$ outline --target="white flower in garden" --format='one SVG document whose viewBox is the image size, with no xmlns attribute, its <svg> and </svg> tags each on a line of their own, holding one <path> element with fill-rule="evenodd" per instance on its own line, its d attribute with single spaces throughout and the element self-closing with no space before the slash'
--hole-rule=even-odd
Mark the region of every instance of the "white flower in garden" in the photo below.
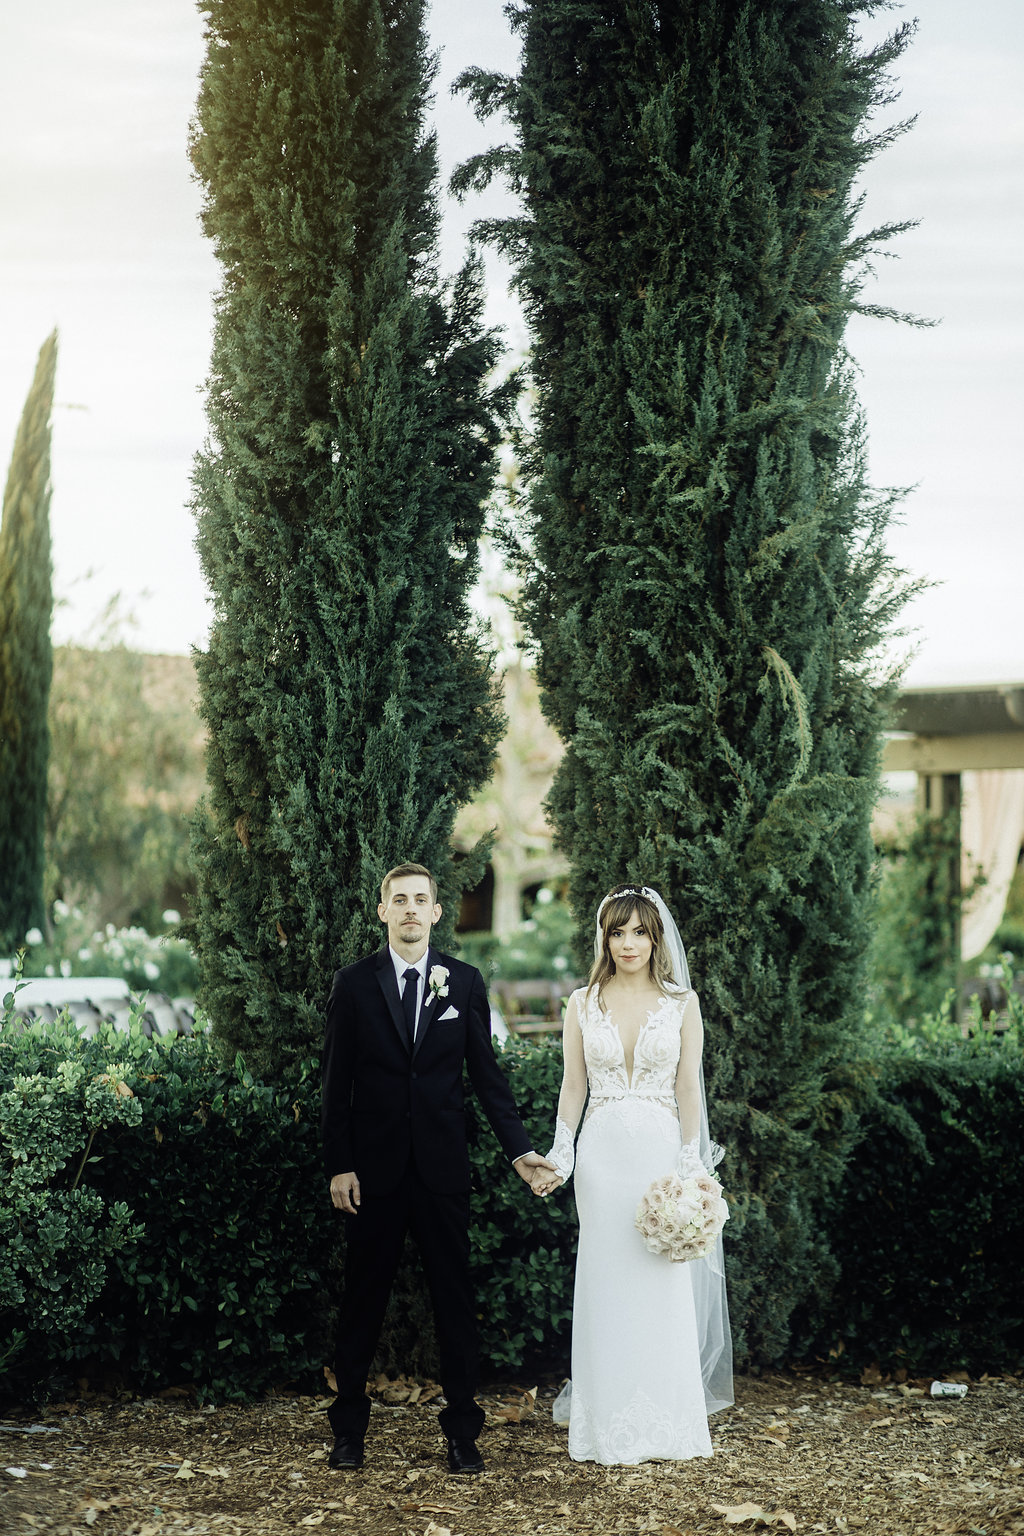
<svg viewBox="0 0 1024 1536">
<path fill-rule="evenodd" d="M 552 966 L 557 972 L 561 973 L 567 970 L 569 965 L 568 959 L 564 955 L 558 954 L 553 957 Z"/>
<path fill-rule="evenodd" d="M 55 976 L 55 967 L 51 964 L 47 964 L 45 967 L 45 975 L 51 978 Z"/>
<path fill-rule="evenodd" d="M 167 909 L 162 914 L 162 920 L 165 925 L 172 926 L 180 924 L 181 920 L 181 916 L 179 912 L 173 909 Z"/>
<path fill-rule="evenodd" d="M 116 932 L 115 926 L 111 923 L 108 922 L 105 929 L 105 932 L 108 939 L 113 938 Z"/>
<path fill-rule="evenodd" d="M 60 973 L 62 977 L 69 978 L 72 974 L 72 963 L 69 959 L 65 958 L 60 961 Z"/>
<path fill-rule="evenodd" d="M 148 980 L 153 981 L 157 980 L 160 974 L 160 970 L 158 965 L 151 961 L 146 961 L 143 968 L 146 976 Z"/>
<path fill-rule="evenodd" d="M 72 914 L 71 914 L 75 921 L 81 921 L 83 917 L 83 913 L 80 907 L 76 907 L 72 909 Z"/>
<path fill-rule="evenodd" d="M 78 959 L 84 963 L 88 962 L 92 959 L 93 951 L 88 947 L 81 947 L 78 952 Z"/>
<path fill-rule="evenodd" d="M 60 899 L 54 901 L 53 908 L 54 915 L 62 920 L 69 915 L 70 908 Z"/>
<path fill-rule="evenodd" d="M 548 887 L 541 887 L 536 894 L 536 900 L 539 905 L 548 905 L 554 898 L 554 894 Z"/>
<path fill-rule="evenodd" d="M 25 937 L 25 944 L 29 946 L 37 946 L 43 944 L 43 937 L 42 933 L 38 927 L 33 927 L 26 932 Z"/>
</svg>

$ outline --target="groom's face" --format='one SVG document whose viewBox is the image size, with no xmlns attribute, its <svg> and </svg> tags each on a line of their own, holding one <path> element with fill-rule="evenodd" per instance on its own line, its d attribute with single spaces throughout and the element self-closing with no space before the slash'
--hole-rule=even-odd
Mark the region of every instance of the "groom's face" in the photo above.
<svg viewBox="0 0 1024 1536">
<path fill-rule="evenodd" d="M 427 947 L 432 926 L 440 919 L 442 907 L 433 900 L 429 881 L 425 876 L 396 877 L 389 886 L 386 903 L 378 904 L 378 916 L 387 928 L 389 942 L 395 950 L 413 962 L 419 959 Z"/>
</svg>

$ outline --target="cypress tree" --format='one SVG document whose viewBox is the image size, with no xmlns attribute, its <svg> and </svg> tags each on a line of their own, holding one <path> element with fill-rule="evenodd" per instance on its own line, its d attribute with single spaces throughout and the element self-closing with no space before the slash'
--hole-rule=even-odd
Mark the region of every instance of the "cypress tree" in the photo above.
<svg viewBox="0 0 1024 1536">
<path fill-rule="evenodd" d="M 480 226 L 512 256 L 532 329 L 536 408 L 523 456 L 530 494 L 520 537 L 523 621 L 537 650 L 543 708 L 566 744 L 549 805 L 558 843 L 572 861 L 571 893 L 585 953 L 599 896 L 623 877 L 657 886 L 678 915 L 707 1022 L 706 1070 L 715 1132 L 729 1148 L 731 1291 L 738 1359 L 777 1360 L 788 1345 L 793 1308 L 831 1273 L 820 1210 L 847 1148 L 854 1100 L 848 1058 L 862 1015 L 873 857 L 869 831 L 888 681 L 876 655 L 903 599 L 882 542 L 894 499 L 867 487 L 863 432 L 841 338 L 851 311 L 886 313 L 861 301 L 866 256 L 901 225 L 855 237 L 855 177 L 894 131 L 870 138 L 864 120 L 887 96 L 886 69 L 907 42 L 906 27 L 871 54 L 857 53 L 854 0 L 528 0 L 514 12 L 525 50 L 517 80 L 472 71 L 463 79 L 482 115 L 503 107 L 515 127 L 515 144 L 467 163 L 455 180 L 462 192 L 503 171 L 523 198 L 523 216 Z"/>
<path fill-rule="evenodd" d="M 489 661 L 467 601 L 477 570 L 477 544 L 508 392 L 488 385 L 499 344 L 481 325 L 480 273 L 472 260 L 448 286 L 437 277 L 436 145 L 424 125 L 433 66 L 425 51 L 422 0 L 203 0 L 208 42 L 192 142 L 193 163 L 206 191 L 204 226 L 223 265 L 208 391 L 209 444 L 194 472 L 198 546 L 215 607 L 208 648 L 197 659 L 202 714 L 209 725 L 208 802 L 192 833 L 199 905 L 192 935 L 200 954 L 203 1000 L 223 1044 L 272 1073 L 311 1053 L 322 1037 L 322 1010 L 334 968 L 381 944 L 376 887 L 390 865 L 409 859 L 426 863 L 439 878 L 449 937 L 459 888 L 449 840 L 455 813 L 487 776 L 502 723 Z M 480 850 L 458 872 L 471 884 L 483 860 Z"/>
<path fill-rule="evenodd" d="M 52 670 L 51 629 L 52 606 L 51 549 L 49 521 L 51 420 L 57 352 L 57 331 L 52 332 L 42 346 L 17 432 L 4 494 L 0 539 L 0 947 L 4 952 L 20 944 L 27 930 L 44 924 L 44 881 L 47 766 L 49 749 L 48 706 Z"/>
</svg>

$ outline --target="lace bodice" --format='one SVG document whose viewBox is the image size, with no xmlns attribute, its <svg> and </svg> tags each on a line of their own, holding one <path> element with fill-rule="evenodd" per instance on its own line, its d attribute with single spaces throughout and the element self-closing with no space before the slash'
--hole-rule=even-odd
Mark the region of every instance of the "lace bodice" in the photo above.
<svg viewBox="0 0 1024 1536">
<path fill-rule="evenodd" d="M 621 1037 L 610 1016 L 599 1003 L 596 988 L 587 996 L 586 989 L 579 989 L 576 995 L 590 1095 L 588 1115 L 603 1104 L 624 1100 L 653 1101 L 676 1112 L 675 1082 L 680 1058 L 682 1010 L 688 994 L 664 995 L 657 1007 L 651 1010 L 639 1033 L 635 1047 L 632 1081 L 627 1070 Z"/>
</svg>

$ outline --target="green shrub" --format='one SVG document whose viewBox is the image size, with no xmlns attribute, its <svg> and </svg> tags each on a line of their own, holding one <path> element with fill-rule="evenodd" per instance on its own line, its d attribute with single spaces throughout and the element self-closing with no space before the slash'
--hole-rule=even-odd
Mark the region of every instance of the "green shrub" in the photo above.
<svg viewBox="0 0 1024 1536">
<path fill-rule="evenodd" d="M 219 1396 L 249 1392 L 276 1382 L 318 1376 L 327 1357 L 328 1311 L 327 1277 L 338 1229 L 321 1170 L 319 1127 L 319 1081 L 312 1062 L 294 1072 L 292 1085 L 270 1086 L 254 1079 L 240 1060 L 225 1070 L 208 1039 L 202 1036 L 161 1046 L 137 1090 L 144 1108 L 143 1134 L 122 1147 L 97 1170 L 96 1184 L 111 1196 L 135 1190 L 135 1210 L 145 1223 L 146 1235 L 131 1274 L 111 1282 L 104 1299 L 105 1347 L 136 1382 L 193 1381 Z"/>
<path fill-rule="evenodd" d="M 331 1353 L 331 1294 L 337 1287 L 344 1225 L 329 1205 L 320 1164 L 317 1074 L 308 1062 L 288 1088 L 255 1081 L 240 1061 L 226 1068 L 206 1038 L 150 1042 L 138 1033 L 82 1039 L 67 1022 L 0 1033 L 0 1150 L 5 1161 L 0 1201 L 0 1351 L 4 1396 L 33 1395 L 62 1386 L 62 1375 L 115 1371 L 141 1389 L 192 1381 L 204 1395 L 243 1396 L 284 1380 L 315 1384 Z M 932 1371 L 1017 1367 L 1024 1347 L 1016 1255 L 1024 1238 L 1021 1103 L 1024 1077 L 1019 1031 L 964 1042 L 951 1025 L 938 1023 L 881 1050 L 875 1066 L 877 1093 L 865 1109 L 860 1141 L 823 1223 L 841 1278 L 799 1317 L 791 1352 Z M 485 1373 L 508 1375 L 537 1367 L 560 1368 L 568 1357 L 577 1226 L 571 1191 L 538 1201 L 513 1172 L 470 1096 L 473 1259 Z M 559 1043 L 512 1041 L 498 1054 L 537 1150 L 549 1144 L 561 1073 Z M 399 1277 L 376 1368 L 435 1372 L 432 1322 L 412 1249 Z M 727 1252 L 734 1305 L 773 1281 L 750 1246 Z"/>
<path fill-rule="evenodd" d="M 977 872 L 967 884 L 959 885 L 960 835 L 958 814 L 950 812 L 942 816 L 919 814 L 910 831 L 886 849 L 880 867 L 875 928 L 870 958 L 869 989 L 874 1012 L 905 1024 L 947 1010 L 958 980 L 958 914 L 984 881 Z"/>
<path fill-rule="evenodd" d="M 924 1372 L 1019 1370 L 1024 1359 L 1024 1314 L 1019 1255 L 1024 1249 L 1024 1132 L 1021 1113 L 1024 1072 L 1019 1033 L 1013 1029 L 1002 1040 L 979 1033 L 971 1041 L 934 1032 L 934 1044 L 885 1053 L 878 1062 L 878 1097 L 865 1116 L 860 1140 L 828 1217 L 833 1249 L 841 1269 L 841 1281 L 813 1315 L 805 1318 L 797 1351 L 843 1358 L 858 1367 L 876 1360 L 885 1367 Z"/>
<path fill-rule="evenodd" d="M 536 1198 L 509 1165 L 474 1100 L 469 1100 L 473 1183 L 471 1237 L 483 1356 L 490 1369 L 509 1373 L 542 1356 L 549 1369 L 568 1357 L 577 1232 L 576 1212 L 571 1192 L 562 1191 L 546 1199 Z M 535 1150 L 545 1154 L 552 1140 L 562 1068 L 560 1041 L 532 1042 L 511 1040 L 499 1054 Z"/>
<path fill-rule="evenodd" d="M 0 1069 L 0 1337 L 6 1340 L 1 1361 L 9 1370 L 44 1358 L 70 1359 L 86 1318 L 117 1266 L 129 1264 L 141 1232 L 124 1200 L 109 1200 L 81 1181 L 88 1166 L 99 1158 L 93 1151 L 119 1129 L 139 1125 L 142 1110 L 125 1079 L 127 1070 L 123 1062 L 94 1058 L 91 1062 L 62 1055 L 52 1074 Z M 4 1023 L 9 1026 L 14 996 L 9 993 L 4 1006 Z"/>
<path fill-rule="evenodd" d="M 66 1020 L 19 1029 L 9 1024 L 0 1037 L 0 1090 L 5 1154 L 11 1162 L 31 1149 L 31 1195 L 40 1213 L 8 1175 L 0 1202 L 6 1253 L 0 1269 L 0 1320 L 17 1346 L 1 1362 L 5 1397 L 48 1390 L 73 1363 L 88 1374 L 113 1369 L 141 1389 L 192 1381 L 204 1395 L 241 1396 L 283 1380 L 317 1381 L 331 1353 L 331 1292 L 338 1286 L 342 1224 L 330 1206 L 319 1158 L 319 1075 L 308 1062 L 290 1086 L 268 1086 L 253 1078 L 240 1060 L 226 1068 L 205 1036 L 164 1041 L 106 1031 L 86 1040 Z M 515 1371 L 533 1354 L 566 1355 L 572 1290 L 576 1222 L 571 1196 L 538 1201 L 510 1168 L 471 1098 L 470 1121 L 474 1175 L 472 1234 L 485 1370 Z M 562 1069 L 558 1047 L 514 1044 L 500 1054 L 539 1148 L 548 1145 Z M 397 1370 L 430 1366 L 432 1327 L 416 1263 L 406 1263 L 376 1366 Z"/>
<path fill-rule="evenodd" d="M 319 1166 L 318 1077 L 307 1063 L 291 1088 L 261 1085 L 238 1063 L 227 1070 L 205 1036 L 165 1042 L 105 1030 L 89 1041 L 61 1022 L 5 1031 L 0 1042 L 0 1099 L 5 1107 L 5 1146 L 39 1145 L 35 1163 L 45 1176 L 49 1216 L 34 1225 L 7 1186 L 0 1201 L 9 1228 L 18 1230 L 18 1273 L 1 1270 L 3 1323 L 33 1346 L 7 1359 L 4 1392 L 30 1392 L 66 1363 L 77 1362 L 91 1371 L 114 1368 L 142 1388 L 187 1381 L 218 1396 L 237 1395 L 320 1371 L 325 1357 L 328 1310 L 325 1281 L 338 1231 Z M 53 1278 L 60 1290 L 61 1305 L 41 1335 L 37 1293 L 16 1278 L 31 1271 Z M 98 1089 L 104 1075 L 132 1090 L 130 1098 Z M 77 1120 L 66 1107 L 71 1084 L 86 1103 Z M 73 1170 L 94 1127 L 97 1131 L 74 1189 Z M 60 1153 L 43 1162 L 43 1148 L 60 1136 Z"/>
</svg>

